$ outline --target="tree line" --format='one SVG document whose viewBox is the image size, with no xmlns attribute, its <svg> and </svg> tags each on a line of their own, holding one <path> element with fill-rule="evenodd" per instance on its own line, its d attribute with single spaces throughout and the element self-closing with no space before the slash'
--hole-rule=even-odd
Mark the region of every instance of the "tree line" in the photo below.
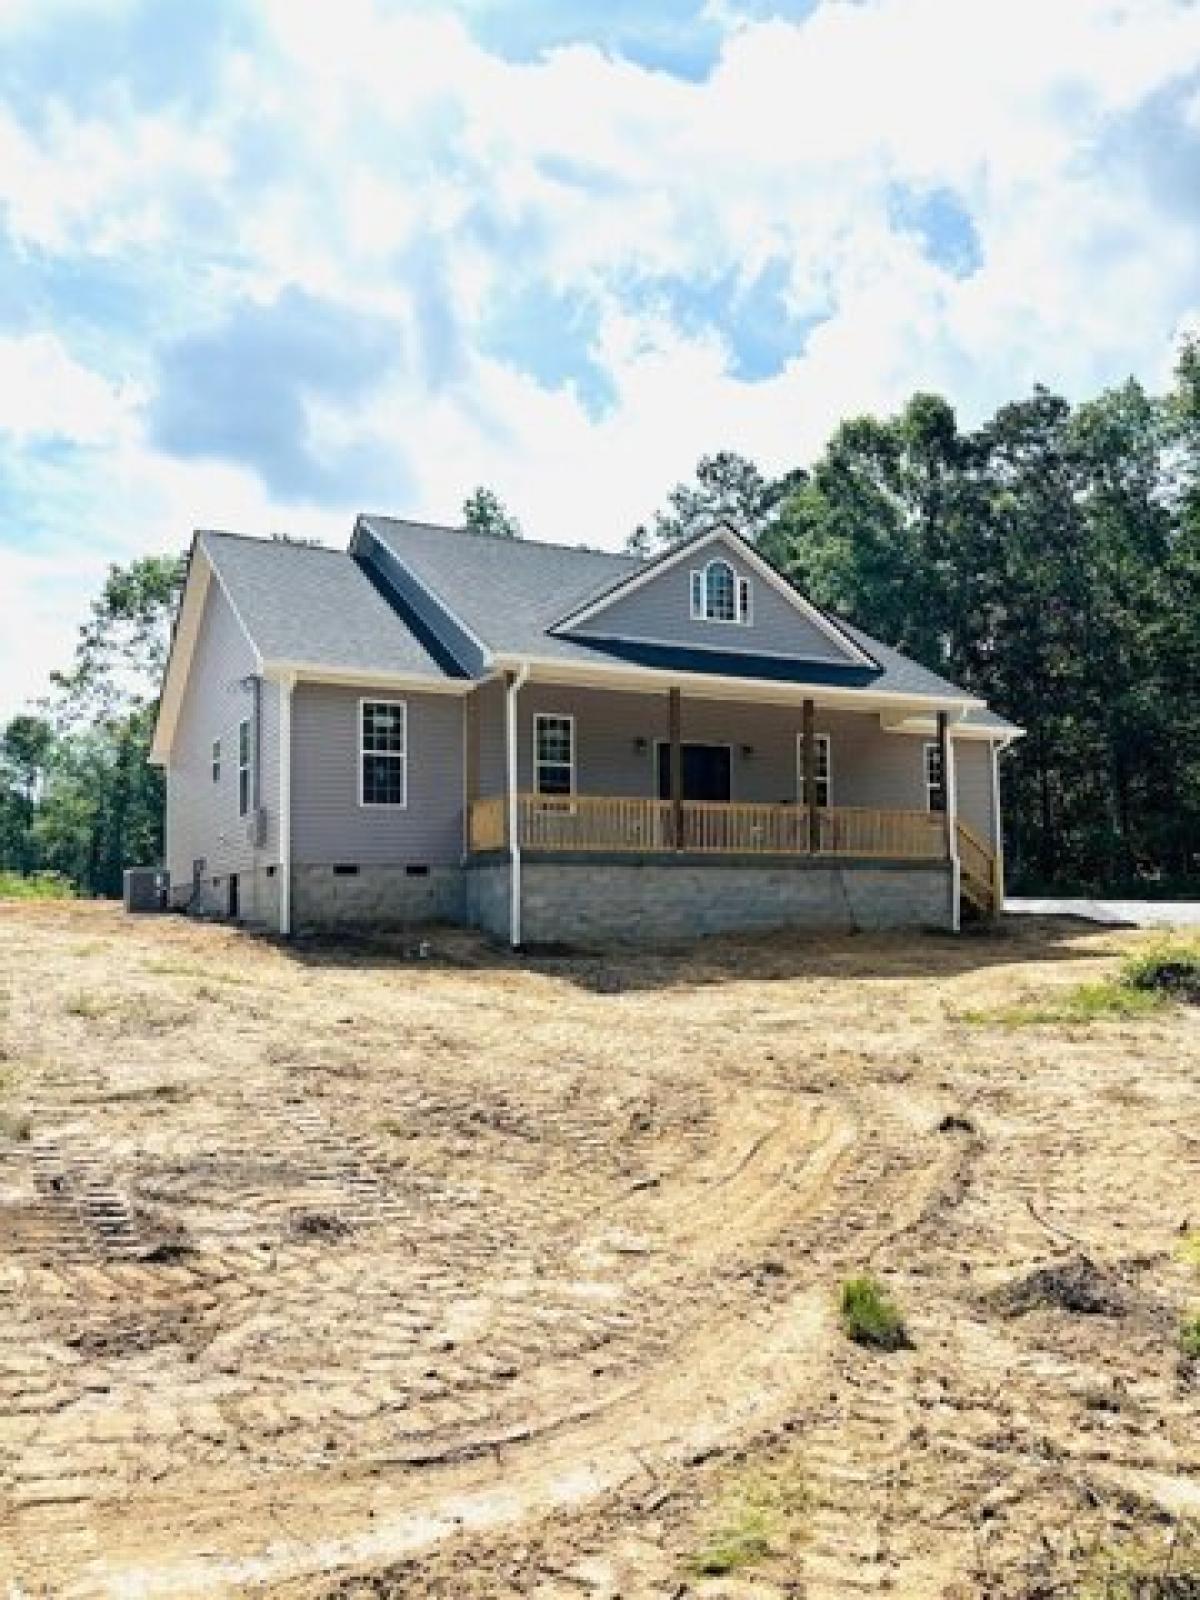
<svg viewBox="0 0 1200 1600">
<path fill-rule="evenodd" d="M 701 459 L 693 481 L 676 485 L 650 523 L 632 531 L 628 548 L 650 555 L 721 520 L 734 525 L 817 602 L 984 698 L 1027 732 L 1004 758 L 1006 846 L 1010 886 L 1018 890 L 1197 893 L 1200 875 L 1200 345 L 1186 344 L 1167 393 L 1154 395 L 1133 380 L 1076 405 L 1042 387 L 964 431 L 946 399 L 919 392 L 895 417 L 857 417 L 840 425 L 815 463 L 772 478 L 743 456 L 727 451 Z M 162 848 L 162 778 L 145 763 L 168 632 L 183 577 L 181 558 L 152 557 L 113 569 L 80 634 L 74 660 L 37 711 L 14 718 L 0 737 L 0 869 L 60 871 L 87 893 L 116 894 L 124 864 L 157 861 Z M 465 525 L 496 537 L 521 537 L 521 526 L 492 490 L 480 487 L 464 503 Z"/>
</svg>

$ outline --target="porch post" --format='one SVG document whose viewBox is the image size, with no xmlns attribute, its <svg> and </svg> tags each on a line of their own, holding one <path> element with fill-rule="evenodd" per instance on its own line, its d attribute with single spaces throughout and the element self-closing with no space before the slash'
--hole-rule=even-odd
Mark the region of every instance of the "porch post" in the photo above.
<svg viewBox="0 0 1200 1600">
<path fill-rule="evenodd" d="M 682 849 L 684 842 L 683 818 L 682 777 L 681 690 L 672 687 L 669 691 L 669 732 L 670 752 L 669 765 L 671 812 L 671 834 L 673 846 L 676 850 Z"/>
<path fill-rule="evenodd" d="M 807 807 L 808 827 L 808 850 L 810 854 L 819 854 L 821 841 L 821 822 L 817 802 L 817 776 L 815 724 L 815 703 L 811 698 L 803 701 L 803 798 Z"/>
<path fill-rule="evenodd" d="M 473 814 L 475 803 L 479 797 L 479 729 L 477 692 L 470 692 L 463 699 L 464 731 L 463 767 L 464 777 L 464 830 L 463 845 L 464 857 L 470 854 L 472 848 Z"/>
<path fill-rule="evenodd" d="M 940 756 L 947 857 L 951 867 L 951 925 L 954 932 L 959 931 L 961 916 L 961 867 L 958 850 L 957 823 L 957 784 L 953 745 L 949 730 L 949 719 L 947 713 L 939 711 L 937 719 L 937 734 Z"/>
</svg>

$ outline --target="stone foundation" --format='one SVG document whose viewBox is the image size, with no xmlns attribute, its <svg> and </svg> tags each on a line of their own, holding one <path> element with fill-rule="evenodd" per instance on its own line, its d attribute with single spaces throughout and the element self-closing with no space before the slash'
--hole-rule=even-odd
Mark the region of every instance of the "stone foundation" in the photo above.
<svg viewBox="0 0 1200 1600">
<path fill-rule="evenodd" d="M 356 874 L 336 874 L 332 865 L 295 865 L 292 870 L 292 924 L 295 932 L 344 927 L 396 928 L 431 922 L 466 922 L 464 872 L 457 866 L 432 866 L 426 875 L 410 875 L 404 865 L 360 866 Z"/>
<path fill-rule="evenodd" d="M 582 946 L 674 944 L 717 933 L 795 928 L 839 931 L 921 928 L 949 929 L 953 926 L 951 873 L 947 862 L 914 863 L 712 860 L 687 857 L 525 857 L 522 863 L 522 939 L 526 944 L 559 943 Z M 467 919 L 498 939 L 509 938 L 509 865 L 504 859 L 477 860 L 467 868 Z"/>
</svg>

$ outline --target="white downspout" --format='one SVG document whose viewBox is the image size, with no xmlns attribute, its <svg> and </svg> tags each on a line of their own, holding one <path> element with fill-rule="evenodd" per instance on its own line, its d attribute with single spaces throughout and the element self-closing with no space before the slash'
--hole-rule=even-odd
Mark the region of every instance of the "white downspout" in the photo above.
<svg viewBox="0 0 1200 1600">
<path fill-rule="evenodd" d="M 506 736 L 508 827 L 510 870 L 510 945 L 517 949 L 521 943 L 521 856 L 519 832 L 518 773 L 518 732 L 517 695 L 531 673 L 529 663 L 525 662 L 508 682 L 506 690 Z"/>
<path fill-rule="evenodd" d="M 961 865 L 957 830 L 958 800 L 956 761 L 952 726 L 948 726 L 946 732 L 946 787 L 947 831 L 949 843 L 952 880 L 952 930 L 958 932 L 961 928 Z"/>
<path fill-rule="evenodd" d="M 292 793 L 291 771 L 292 751 L 292 697 L 296 674 L 290 672 L 279 680 L 279 820 L 278 824 L 280 869 L 279 902 L 279 932 L 284 937 L 290 936 L 292 927 Z"/>
<path fill-rule="evenodd" d="M 995 913 L 997 917 L 1002 913 L 1004 902 L 1004 862 L 1000 789 L 999 754 L 1008 748 L 1011 740 L 991 740 L 993 842 L 994 860 L 994 878 L 996 902 Z"/>
</svg>

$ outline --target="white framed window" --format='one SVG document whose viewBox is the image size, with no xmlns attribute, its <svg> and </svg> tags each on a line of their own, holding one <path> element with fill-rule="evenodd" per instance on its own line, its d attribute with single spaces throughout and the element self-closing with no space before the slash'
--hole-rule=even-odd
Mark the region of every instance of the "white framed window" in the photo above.
<svg viewBox="0 0 1200 1600">
<path fill-rule="evenodd" d="M 575 792 L 575 721 L 573 715 L 557 713 L 536 713 L 534 719 L 534 785 L 536 794 L 550 796 L 572 796 Z"/>
<path fill-rule="evenodd" d="M 946 803 L 942 751 L 940 744 L 936 742 L 927 742 L 924 748 L 927 806 L 930 811 L 944 811 Z"/>
<path fill-rule="evenodd" d="M 211 775 L 213 783 L 219 783 L 221 775 L 221 740 L 213 740 L 211 754 Z"/>
<path fill-rule="evenodd" d="M 816 795 L 815 803 L 820 809 L 832 806 L 832 781 L 831 740 L 829 734 L 817 733 L 815 737 Z M 802 805 L 810 802 L 806 790 L 804 767 L 804 739 L 802 733 L 797 736 L 798 787 Z"/>
<path fill-rule="evenodd" d="M 752 621 L 752 587 L 749 577 L 739 576 L 727 560 L 718 557 L 708 562 L 704 568 L 690 572 L 691 617 L 695 620 L 748 624 Z"/>
<path fill-rule="evenodd" d="M 252 784 L 251 723 L 247 718 L 239 721 L 238 734 L 238 793 L 239 815 L 246 816 L 251 809 Z"/>
<path fill-rule="evenodd" d="M 403 701 L 365 700 L 359 702 L 360 745 L 359 758 L 359 803 L 364 806 L 407 807 L 407 703 Z"/>
</svg>

